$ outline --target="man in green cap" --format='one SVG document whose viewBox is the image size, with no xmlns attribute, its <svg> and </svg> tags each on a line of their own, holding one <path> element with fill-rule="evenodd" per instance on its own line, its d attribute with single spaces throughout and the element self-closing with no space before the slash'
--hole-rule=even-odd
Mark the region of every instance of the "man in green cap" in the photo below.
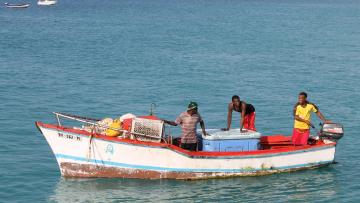
<svg viewBox="0 0 360 203">
<path fill-rule="evenodd" d="M 186 111 L 180 114 L 175 121 L 170 121 L 164 120 L 165 123 L 175 126 L 180 125 L 182 128 L 181 144 L 181 148 L 193 151 L 196 151 L 197 147 L 197 139 L 196 135 L 197 123 L 200 123 L 200 125 L 202 129 L 202 133 L 206 136 L 205 126 L 204 122 L 198 112 L 198 104 L 195 102 L 190 102 Z"/>
</svg>

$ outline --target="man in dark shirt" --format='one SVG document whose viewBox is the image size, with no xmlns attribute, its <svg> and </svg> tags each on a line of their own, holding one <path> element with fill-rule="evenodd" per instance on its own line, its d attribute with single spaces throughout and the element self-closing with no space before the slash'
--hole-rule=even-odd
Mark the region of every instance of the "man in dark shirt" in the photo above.
<svg viewBox="0 0 360 203">
<path fill-rule="evenodd" d="M 232 116 L 232 111 L 236 111 L 240 113 L 241 113 L 240 132 L 245 132 L 244 128 L 245 129 L 249 130 L 256 131 L 255 124 L 255 117 L 256 115 L 254 106 L 252 104 L 248 104 L 245 102 L 240 100 L 240 98 L 238 95 L 234 95 L 231 102 L 229 103 L 228 108 L 227 124 L 227 128 L 225 128 L 221 129 L 226 131 L 231 128 Z"/>
</svg>

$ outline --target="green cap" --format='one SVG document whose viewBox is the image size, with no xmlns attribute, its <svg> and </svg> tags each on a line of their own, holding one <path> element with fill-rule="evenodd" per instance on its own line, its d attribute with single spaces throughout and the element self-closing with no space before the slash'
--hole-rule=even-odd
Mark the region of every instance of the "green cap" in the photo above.
<svg viewBox="0 0 360 203">
<path fill-rule="evenodd" d="M 193 102 L 191 101 L 188 106 L 188 110 L 190 110 L 194 109 L 198 107 L 198 104 L 195 102 Z"/>
</svg>

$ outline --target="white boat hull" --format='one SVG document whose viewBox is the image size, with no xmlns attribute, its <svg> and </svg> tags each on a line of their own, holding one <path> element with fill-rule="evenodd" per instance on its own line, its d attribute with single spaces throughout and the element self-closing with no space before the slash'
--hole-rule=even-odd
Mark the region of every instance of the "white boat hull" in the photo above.
<svg viewBox="0 0 360 203">
<path fill-rule="evenodd" d="M 264 153 L 218 153 L 214 157 L 210 152 L 206 153 L 196 152 L 191 154 L 177 147 L 154 144 L 142 144 L 136 141 L 121 142 L 114 138 L 110 140 L 97 137 L 92 138 L 90 145 L 90 136 L 57 127 L 50 127 L 45 124 L 37 123 L 39 129 L 45 137 L 51 148 L 57 160 L 62 175 L 66 177 L 111 177 L 134 178 L 161 179 L 161 178 L 182 179 L 198 179 L 222 177 L 264 175 L 274 173 L 318 167 L 329 164 L 334 162 L 335 150 L 335 144 L 324 144 L 320 146 L 291 151 L 286 151 L 276 150 L 272 152 Z"/>
<path fill-rule="evenodd" d="M 37 4 L 41 6 L 48 6 L 53 5 L 57 3 L 57 1 L 38 1 Z"/>
<path fill-rule="evenodd" d="M 17 5 L 13 5 L 5 3 L 6 8 L 27 8 L 31 5 L 29 4 L 25 4 Z"/>
</svg>

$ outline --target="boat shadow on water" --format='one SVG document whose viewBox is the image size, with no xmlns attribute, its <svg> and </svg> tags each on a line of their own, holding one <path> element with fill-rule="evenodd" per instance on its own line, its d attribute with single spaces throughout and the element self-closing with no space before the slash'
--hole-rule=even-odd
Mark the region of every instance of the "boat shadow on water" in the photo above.
<svg viewBox="0 0 360 203">
<path fill-rule="evenodd" d="M 70 179 L 60 178 L 54 190 L 53 195 L 49 197 L 48 201 L 63 202 L 100 202 L 123 201 L 206 201 L 232 201 L 236 200 L 261 201 L 265 198 L 269 201 L 284 202 L 292 200 L 314 201 L 316 199 L 333 201 L 341 190 L 337 182 L 336 171 L 337 173 L 336 164 L 329 167 L 322 168 L 315 170 L 309 170 L 292 173 L 273 174 L 269 176 L 249 177 L 242 177 L 227 179 L 215 179 L 192 181 L 162 179 L 158 180 L 124 179 L 119 178 L 115 179 L 102 178 L 98 179 Z M 319 190 L 316 188 L 326 188 L 326 190 Z"/>
</svg>

